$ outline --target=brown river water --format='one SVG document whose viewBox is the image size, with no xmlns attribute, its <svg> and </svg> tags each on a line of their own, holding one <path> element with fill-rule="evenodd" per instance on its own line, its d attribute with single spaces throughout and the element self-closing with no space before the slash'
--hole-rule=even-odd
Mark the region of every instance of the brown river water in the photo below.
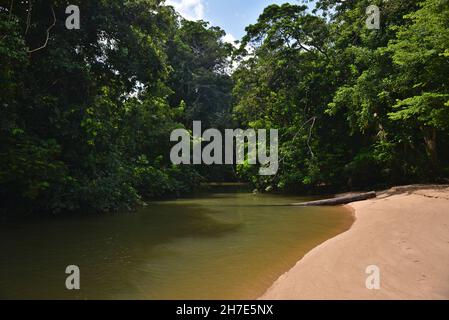
<svg viewBox="0 0 449 320">
<path fill-rule="evenodd" d="M 138 212 L 106 215 L 88 215 L 45 218 L 22 221 L 0 222 L 0 299 L 207 299 L 254 299 L 262 295 L 278 277 L 295 265 L 308 251 L 327 240 L 349 229 L 353 222 L 353 215 L 343 207 L 304 208 L 283 206 L 287 204 L 308 200 L 300 197 L 266 194 L 255 194 L 234 188 L 219 188 L 185 199 L 152 203 Z M 70 291 L 65 288 L 66 277 L 65 270 L 68 265 L 78 265 L 81 275 L 81 290 Z"/>
</svg>

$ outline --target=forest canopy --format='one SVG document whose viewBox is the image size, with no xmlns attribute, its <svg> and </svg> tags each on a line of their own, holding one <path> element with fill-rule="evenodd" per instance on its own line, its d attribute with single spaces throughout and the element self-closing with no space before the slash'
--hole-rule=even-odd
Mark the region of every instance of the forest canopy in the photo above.
<svg viewBox="0 0 449 320">
<path fill-rule="evenodd" d="M 233 75 L 235 81 L 234 94 L 236 99 L 234 113 L 244 125 L 256 128 L 280 128 L 280 172 L 275 178 L 259 179 L 251 167 L 243 168 L 240 173 L 262 188 L 302 191 L 313 189 L 333 190 L 367 188 L 416 182 L 447 181 L 449 153 L 448 125 L 449 121 L 449 0 L 396 0 L 392 1 L 354 0 L 347 1 L 321 0 L 316 3 L 316 13 L 309 13 L 306 6 L 286 4 L 268 6 L 254 25 L 247 27 L 239 52 L 245 58 Z M 381 13 L 379 30 L 373 30 L 366 27 L 366 9 L 371 5 L 377 5 Z"/>
<path fill-rule="evenodd" d="M 311 11 L 302 3 L 267 6 L 255 24 L 249 26 L 237 47 L 224 41 L 225 31 L 206 22 L 185 20 L 162 0 L 117 0 L 83 1 L 81 5 L 81 29 L 66 29 L 66 8 L 72 3 L 62 0 L 0 0 L 0 206 L 4 212 L 53 212 L 82 211 L 105 212 L 134 207 L 146 199 L 181 196 L 190 193 L 201 181 L 232 180 L 249 181 L 261 190 L 307 192 L 364 189 L 395 184 L 448 181 L 449 172 L 449 0 L 316 0 L 316 10 Z M 206 127 L 222 130 L 228 128 L 279 129 L 279 170 L 276 176 L 260 177 L 257 166 L 245 164 L 235 168 L 223 167 L 175 166 L 170 161 L 170 132 L 180 128 L 190 129 L 196 119 Z M 373 30 L 366 27 L 366 7 L 377 4 L 381 11 L 380 28 Z"/>
</svg>

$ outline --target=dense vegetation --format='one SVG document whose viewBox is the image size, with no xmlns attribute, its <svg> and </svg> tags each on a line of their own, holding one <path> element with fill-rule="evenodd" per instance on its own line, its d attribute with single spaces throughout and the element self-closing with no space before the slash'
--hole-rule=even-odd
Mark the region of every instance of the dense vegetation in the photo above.
<svg viewBox="0 0 449 320">
<path fill-rule="evenodd" d="M 1 0 L 0 6 L 0 207 L 6 212 L 110 211 L 134 206 L 142 199 L 187 194 L 202 180 L 231 179 L 234 168 L 209 168 L 171 165 L 169 133 L 176 128 L 191 128 L 192 120 L 201 120 L 206 128 L 231 128 L 235 126 L 280 130 L 280 170 L 276 176 L 260 177 L 256 167 L 244 165 L 237 168 L 238 178 L 252 182 L 259 188 L 289 191 L 330 190 L 373 187 L 382 185 L 443 180 L 449 173 L 449 0 L 318 0 L 316 13 L 308 12 L 306 6 L 289 4 L 268 6 L 255 24 L 250 26 L 238 49 L 223 41 L 224 31 L 203 21 L 186 21 L 161 0 L 107 0 L 82 2 L 81 30 L 69 30 L 65 27 L 66 9 L 71 1 L 55 0 L 25 1 Z M 366 29 L 366 8 L 372 4 L 379 5 L 382 15 L 380 30 Z"/>
<path fill-rule="evenodd" d="M 68 30 L 65 26 L 65 10 L 71 1 L 49 1 L 7 1 L 0 5 L 0 80 L 1 84 L 0 107 L 2 112 L 0 131 L 0 207 L 23 211 L 46 211 L 57 212 L 71 210 L 109 211 L 134 205 L 144 198 L 182 195 L 190 191 L 201 179 L 195 168 L 174 166 L 170 162 L 170 132 L 204 113 L 211 124 L 230 118 L 232 81 L 227 71 L 232 45 L 221 42 L 224 32 L 218 28 L 211 28 L 204 22 L 182 21 L 172 7 L 163 6 L 159 0 L 124 1 L 120 0 L 84 1 L 81 8 L 81 30 Z"/>
<path fill-rule="evenodd" d="M 449 174 L 449 0 L 396 0 L 392 1 L 370 0 L 321 0 L 316 2 L 319 14 L 307 14 L 306 7 L 287 4 L 281 6 L 273 5 L 266 8 L 257 23 L 248 27 L 240 51 L 242 62 L 234 75 L 236 84 L 234 91 L 236 98 L 235 113 L 244 125 L 256 128 L 280 128 L 280 171 L 276 177 L 258 177 L 251 167 L 240 168 L 240 172 L 262 188 L 278 188 L 282 190 L 311 190 L 316 189 L 333 190 L 352 188 L 369 188 L 391 184 L 438 181 Z M 381 13 L 381 25 L 379 31 L 366 28 L 366 8 L 373 4 L 379 6 Z"/>
</svg>

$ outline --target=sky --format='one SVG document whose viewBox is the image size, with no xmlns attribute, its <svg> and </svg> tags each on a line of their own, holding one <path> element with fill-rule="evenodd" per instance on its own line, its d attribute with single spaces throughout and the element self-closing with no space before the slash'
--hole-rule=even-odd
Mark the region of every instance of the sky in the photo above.
<svg viewBox="0 0 449 320">
<path fill-rule="evenodd" d="M 192 20 L 203 20 L 210 21 L 212 25 L 219 26 L 228 33 L 224 40 L 231 42 L 244 36 L 245 32 L 245 27 L 256 22 L 258 17 L 263 11 L 264 8 L 271 4 L 281 4 L 287 2 L 299 4 L 300 2 L 296 0 L 167 0 L 166 3 L 174 6 L 177 11 L 181 13 L 184 18 Z"/>
</svg>

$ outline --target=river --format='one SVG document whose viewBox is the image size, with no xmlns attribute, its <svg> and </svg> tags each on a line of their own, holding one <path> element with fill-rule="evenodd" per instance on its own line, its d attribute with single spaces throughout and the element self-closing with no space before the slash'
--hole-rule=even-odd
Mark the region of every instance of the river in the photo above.
<svg viewBox="0 0 449 320">
<path fill-rule="evenodd" d="M 268 194 L 253 194 L 242 188 L 217 188 L 191 198 L 153 203 L 137 212 L 105 215 L 92 215 L 48 217 L 23 221 L 9 221 L 0 223 L 0 298 L 15 299 L 253 299 L 262 295 L 280 275 L 289 270 L 306 253 L 321 243 L 350 228 L 353 218 L 349 211 L 341 207 L 305 208 L 281 206 L 286 204 L 308 200 L 300 197 Z M 67 265 L 78 265 L 81 275 L 81 290 L 69 291 L 65 287 Z"/>
</svg>

